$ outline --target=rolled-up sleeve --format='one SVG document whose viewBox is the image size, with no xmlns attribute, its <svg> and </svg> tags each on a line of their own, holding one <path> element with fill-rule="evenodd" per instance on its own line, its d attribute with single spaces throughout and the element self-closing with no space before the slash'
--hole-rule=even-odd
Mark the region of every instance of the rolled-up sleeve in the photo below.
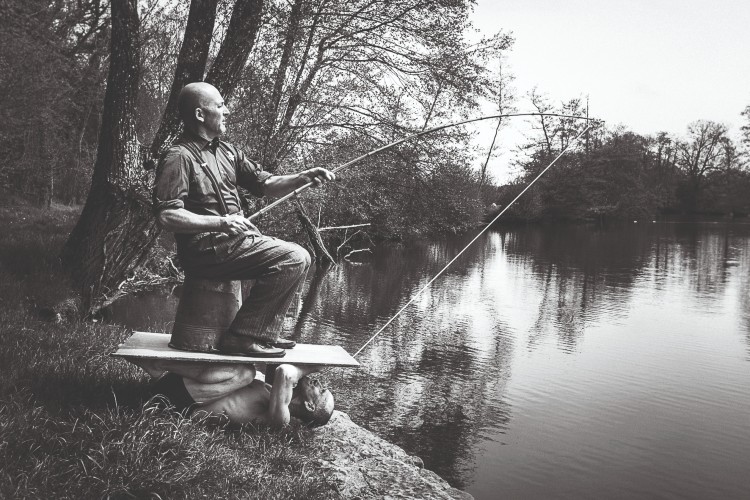
<svg viewBox="0 0 750 500">
<path fill-rule="evenodd" d="M 187 160 L 180 153 L 179 148 L 170 148 L 161 159 L 157 168 L 156 175 L 155 184 L 153 192 L 153 203 L 154 213 L 157 215 L 162 211 L 166 209 L 173 209 L 184 208 L 184 199 L 188 196 L 189 182 L 189 166 Z"/>
<path fill-rule="evenodd" d="M 238 163 L 236 168 L 238 185 L 246 189 L 256 196 L 261 197 L 264 195 L 265 181 L 273 175 L 268 172 L 263 171 L 261 165 L 247 158 L 242 151 L 236 149 L 236 159 Z"/>
</svg>

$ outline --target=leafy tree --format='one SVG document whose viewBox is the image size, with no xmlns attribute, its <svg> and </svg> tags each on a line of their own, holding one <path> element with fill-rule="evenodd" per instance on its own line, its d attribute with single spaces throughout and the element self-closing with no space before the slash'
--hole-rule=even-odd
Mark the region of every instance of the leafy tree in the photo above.
<svg viewBox="0 0 750 500">
<path fill-rule="evenodd" d="M 604 137 L 602 143 L 592 151 L 585 167 L 586 174 L 583 184 L 584 211 L 587 217 L 603 218 L 610 217 L 636 219 L 653 216 L 660 210 L 670 205 L 674 201 L 675 167 L 670 155 L 671 142 L 666 134 L 659 134 L 655 137 L 646 137 L 623 129 L 615 129 Z"/>
<path fill-rule="evenodd" d="M 745 168 L 750 164 L 750 104 L 740 113 L 744 118 L 744 122 L 740 127 L 741 136 L 740 137 L 740 167 Z"/>
<path fill-rule="evenodd" d="M 54 196 L 65 201 L 73 201 L 83 197 L 91 169 L 90 165 L 96 133 L 96 121 L 102 81 L 102 59 L 108 35 L 107 24 L 108 17 L 107 2 L 94 0 L 73 2 L 58 0 L 54 1 L 31 0 L 24 2 L 3 2 L 0 41 L 4 50 L 0 54 L 0 94 L 5 104 L 0 111 L 0 183 L 8 188 L 22 192 L 48 206 Z"/>
<path fill-rule="evenodd" d="M 122 292 L 121 286 L 125 280 L 144 260 L 159 233 L 151 214 L 150 191 L 152 179 L 143 169 L 147 152 L 141 148 L 136 126 L 139 79 L 141 72 L 140 21 L 137 0 L 113 0 L 111 7 L 111 32 L 109 73 L 103 107 L 96 162 L 88 198 L 77 224 L 66 243 L 62 256 L 81 293 L 85 313 L 90 314 L 111 302 Z M 215 85 L 229 95 L 252 46 L 252 36 L 257 29 L 262 1 L 239 0 L 236 4 L 221 48 L 209 73 Z M 188 23 L 184 43 L 192 44 L 201 58 L 207 57 L 207 51 L 199 50 L 200 46 L 210 44 L 210 37 L 201 36 L 204 26 L 200 23 Z M 177 67 L 176 74 L 183 74 L 186 66 L 196 66 L 191 57 L 185 57 Z M 201 0 L 192 0 L 191 13 L 202 13 L 207 2 Z M 189 74 L 196 79 L 202 78 L 202 69 Z M 193 43 L 192 36 L 199 36 L 200 42 Z M 156 143 L 166 137 L 157 134 Z M 159 143 L 150 149 L 160 151 Z M 193 32 L 189 29 L 196 24 L 200 25 Z"/>
<path fill-rule="evenodd" d="M 148 2 L 139 14 L 137 0 L 112 0 L 110 64 L 92 186 L 80 219 L 62 254 L 74 276 L 89 314 L 123 293 L 122 283 L 141 265 L 158 234 L 150 209 L 151 174 L 143 170 L 180 132 L 175 110 L 176 94 L 185 83 L 203 79 L 218 87 L 234 108 L 231 139 L 262 160 L 271 172 L 332 158 L 328 152 L 336 140 L 355 145 L 344 157 L 426 126 L 432 120 L 447 118 L 458 108 L 467 113 L 477 108 L 480 99 L 497 97 L 498 83 L 485 69 L 487 61 L 509 46 L 511 38 L 501 35 L 470 45 L 462 37 L 468 25 L 469 2 L 450 0 L 406 0 L 398 3 L 385 0 L 296 0 L 292 2 L 249 0 L 220 3 L 215 0 L 191 0 L 179 52 L 169 40 L 182 26 L 169 18 L 180 11 L 180 5 Z M 455 182 L 457 167 L 463 178 L 469 178 L 463 156 L 436 161 L 466 142 L 466 131 L 455 130 L 396 152 L 403 157 L 392 165 L 404 167 L 391 178 L 400 180 L 404 190 L 392 185 L 381 190 L 371 206 L 373 214 L 397 200 L 399 193 L 410 193 L 415 206 L 428 207 L 429 191 L 418 188 L 426 182 Z M 174 77 L 165 93 L 165 70 L 176 51 Z M 152 121 L 160 99 L 167 99 L 158 126 Z M 158 30 L 159 19 L 166 17 L 167 37 Z M 154 130 L 150 148 L 140 146 Z M 141 44 L 142 34 L 157 44 Z M 148 104 L 151 110 L 139 111 L 138 105 Z M 334 206 L 333 200 L 320 199 L 324 205 Z M 454 200 L 465 192 L 455 189 Z M 142 79 L 146 91 L 137 88 Z"/>
<path fill-rule="evenodd" d="M 710 173 L 709 178 L 710 182 L 707 182 L 704 190 L 702 211 L 731 216 L 745 216 L 750 215 L 750 172 L 736 168 Z"/>
<path fill-rule="evenodd" d="M 612 130 L 600 128 L 588 133 L 588 137 L 578 149 L 567 154 L 545 175 L 529 193 L 530 199 L 520 204 L 513 214 L 526 219 L 531 218 L 593 219 L 602 221 L 606 218 L 640 218 L 653 215 L 659 210 L 669 206 L 674 200 L 674 187 L 677 179 L 676 158 L 676 144 L 665 134 L 659 134 L 655 137 L 645 137 L 618 127 Z M 538 118 L 537 133 L 522 150 L 527 156 L 518 161 L 524 172 L 521 182 L 525 185 L 555 158 L 585 126 L 585 121 L 562 117 L 544 116 Z M 581 100 L 573 99 L 556 107 L 535 90 L 530 95 L 532 103 L 539 112 L 581 116 L 586 116 Z M 521 189 L 509 189 L 499 203 L 506 203 Z"/>
<path fill-rule="evenodd" d="M 421 130 L 437 120 L 450 120 L 460 113 L 467 114 L 476 109 L 481 98 L 497 98 L 499 84 L 485 68 L 485 63 L 511 44 L 510 38 L 501 34 L 471 46 L 462 37 L 468 27 L 468 3 L 428 0 L 407 0 L 399 3 L 377 0 L 303 2 L 296 0 L 287 11 L 285 3 L 269 3 L 268 20 L 260 31 L 256 48 L 251 55 L 242 84 L 241 106 L 235 113 L 234 136 L 243 140 L 244 146 L 273 171 L 283 164 L 295 167 L 304 153 L 310 161 L 331 145 L 330 137 L 353 136 L 366 145 L 383 144 L 410 132 Z"/>
<path fill-rule="evenodd" d="M 680 195 L 684 208 L 690 212 L 694 212 L 698 209 L 701 195 L 710 179 L 710 174 L 731 168 L 736 160 L 736 151 L 732 142 L 727 135 L 727 128 L 722 124 L 710 121 L 701 120 L 691 123 L 688 127 L 688 139 L 678 143 L 677 152 L 677 164 L 685 176 L 685 181 L 681 186 Z"/>
</svg>

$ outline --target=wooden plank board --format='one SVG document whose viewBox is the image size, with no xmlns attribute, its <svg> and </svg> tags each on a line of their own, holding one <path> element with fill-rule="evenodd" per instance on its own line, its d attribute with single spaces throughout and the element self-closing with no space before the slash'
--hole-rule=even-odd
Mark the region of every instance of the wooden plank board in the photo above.
<svg viewBox="0 0 750 500">
<path fill-rule="evenodd" d="M 167 334 L 150 332 L 135 332 L 111 355 L 126 358 L 164 359 L 212 363 L 272 363 L 276 364 L 285 363 L 302 365 L 307 364 L 352 367 L 360 366 L 358 362 L 340 346 L 309 344 L 298 344 L 292 349 L 287 349 L 284 357 L 279 358 L 232 356 L 217 354 L 183 351 L 171 348 L 167 345 L 171 336 Z"/>
</svg>

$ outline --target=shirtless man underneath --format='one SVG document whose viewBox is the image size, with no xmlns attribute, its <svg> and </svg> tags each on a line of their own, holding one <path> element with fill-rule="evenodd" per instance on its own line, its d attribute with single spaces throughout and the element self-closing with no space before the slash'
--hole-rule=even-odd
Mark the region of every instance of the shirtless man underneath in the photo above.
<svg viewBox="0 0 750 500">
<path fill-rule="evenodd" d="M 333 412 L 334 400 L 330 391 L 321 387 L 317 380 L 311 379 L 308 375 L 320 370 L 320 366 L 282 364 L 276 367 L 273 377 L 273 385 L 266 384 L 260 380 L 255 379 L 256 368 L 249 364 L 197 363 L 193 362 L 164 360 L 130 360 L 158 379 L 155 385 L 155 393 L 165 395 L 178 410 L 185 415 L 204 413 L 225 416 L 233 424 L 254 423 L 265 423 L 275 427 L 282 427 L 289 424 L 292 416 L 312 426 L 326 425 Z"/>
</svg>

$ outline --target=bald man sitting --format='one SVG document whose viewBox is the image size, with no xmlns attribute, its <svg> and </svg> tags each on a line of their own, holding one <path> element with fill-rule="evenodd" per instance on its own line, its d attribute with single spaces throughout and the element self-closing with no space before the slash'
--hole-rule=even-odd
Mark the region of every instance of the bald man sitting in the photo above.
<svg viewBox="0 0 750 500">
<path fill-rule="evenodd" d="M 223 415 L 233 424 L 263 423 L 278 427 L 289 425 L 292 416 L 299 419 L 304 423 L 313 426 L 326 425 L 334 409 L 334 400 L 330 391 L 321 387 L 317 381 L 308 375 L 319 370 L 319 366 L 282 364 L 275 368 L 272 386 L 255 378 L 257 369 L 252 365 L 248 365 L 188 362 L 184 361 L 140 359 L 132 361 L 157 379 L 154 392 L 166 397 L 177 410 L 186 416 L 194 414 Z"/>
<path fill-rule="evenodd" d="M 154 205 L 158 223 L 165 229 L 174 233 L 180 261 L 187 275 L 199 278 L 223 280 L 256 280 L 219 347 L 221 353 L 262 357 L 282 357 L 295 343 L 280 336 L 285 315 L 310 266 L 310 255 L 301 246 L 264 235 L 243 215 L 237 186 L 241 186 L 256 196 L 280 197 L 310 182 L 315 186 L 334 179 L 334 174 L 325 168 L 312 168 L 294 175 L 271 175 L 237 148 L 219 139 L 226 131 L 225 121 L 230 112 L 218 90 L 206 83 L 190 83 L 181 90 L 178 102 L 179 112 L 184 125 L 184 133 L 161 158 L 157 169 L 154 193 Z"/>
</svg>

